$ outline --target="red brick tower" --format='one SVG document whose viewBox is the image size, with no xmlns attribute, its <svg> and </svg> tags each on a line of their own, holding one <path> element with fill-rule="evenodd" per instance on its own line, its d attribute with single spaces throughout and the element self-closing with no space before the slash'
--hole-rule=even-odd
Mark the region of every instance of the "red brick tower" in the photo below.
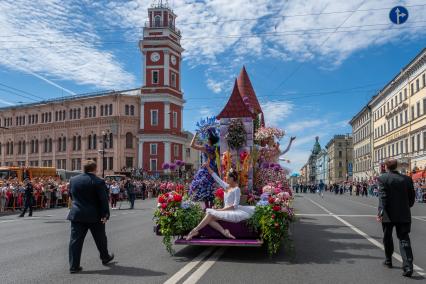
<svg viewBox="0 0 426 284">
<path fill-rule="evenodd" d="M 152 172 L 162 171 L 161 164 L 182 160 L 183 145 L 185 141 L 185 137 L 182 132 L 183 98 L 180 75 L 183 49 L 180 44 L 181 35 L 179 30 L 175 27 L 176 14 L 166 5 L 159 1 L 148 9 L 148 21 L 145 25 L 143 37 L 139 44 L 145 60 L 143 68 L 144 84 L 141 90 L 141 117 L 139 135 L 138 166 L 143 169 Z"/>
</svg>

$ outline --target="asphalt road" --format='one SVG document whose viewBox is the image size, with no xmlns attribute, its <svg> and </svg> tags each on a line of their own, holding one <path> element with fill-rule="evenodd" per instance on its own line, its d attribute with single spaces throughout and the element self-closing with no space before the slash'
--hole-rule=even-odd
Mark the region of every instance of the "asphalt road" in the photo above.
<svg viewBox="0 0 426 284">
<path fill-rule="evenodd" d="M 35 212 L 34 217 L 19 219 L 15 216 L 0 217 L 0 283 L 189 283 L 372 283 L 425 283 L 426 261 L 426 204 L 416 204 L 412 211 L 413 220 L 411 237 L 417 271 L 412 279 L 406 279 L 401 276 L 401 263 L 394 258 L 394 269 L 387 269 L 381 265 L 384 255 L 381 245 L 381 229 L 375 218 L 377 199 L 326 194 L 323 199 L 313 194 L 301 194 L 296 196 L 295 205 L 299 219 L 291 228 L 292 248 L 283 249 L 278 256 L 270 258 L 263 248 L 228 248 L 176 247 L 177 254 L 171 258 L 161 244 L 161 238 L 154 235 L 152 231 L 152 215 L 155 204 L 154 200 L 137 202 L 135 210 L 112 210 L 112 217 L 107 226 L 107 231 L 110 250 L 116 254 L 116 261 L 109 267 L 102 266 L 92 237 L 88 234 L 83 250 L 82 263 L 84 270 L 81 274 L 69 275 L 68 270 L 68 256 L 69 224 L 65 219 L 68 209 L 56 209 Z M 398 247 L 395 239 L 396 253 Z"/>
</svg>

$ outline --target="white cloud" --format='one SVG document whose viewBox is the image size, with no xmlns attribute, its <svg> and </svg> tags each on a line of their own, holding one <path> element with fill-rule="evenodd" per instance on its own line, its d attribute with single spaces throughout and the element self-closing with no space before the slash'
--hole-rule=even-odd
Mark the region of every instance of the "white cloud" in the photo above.
<svg viewBox="0 0 426 284">
<path fill-rule="evenodd" d="M 78 84 L 85 84 L 95 86 L 99 88 L 122 88 L 132 86 L 135 81 L 134 76 L 126 71 L 114 55 L 110 52 L 101 50 L 97 44 L 101 37 L 95 32 L 96 28 L 85 12 L 81 1 L 72 0 L 68 1 L 52 0 L 31 1 L 27 0 L 6 0 L 0 2 L 0 33 L 1 37 L 0 64 L 10 69 L 37 74 L 50 81 L 57 79 L 73 81 Z"/>
<path fill-rule="evenodd" d="M 293 105 L 291 102 L 283 101 L 269 101 L 261 104 L 261 106 L 265 117 L 265 121 L 269 124 L 267 125 L 275 126 L 279 127 L 283 122 L 283 120 L 291 114 L 293 110 Z"/>
<path fill-rule="evenodd" d="M 184 59 L 191 66 L 217 66 L 205 77 L 210 88 L 216 92 L 229 86 L 217 82 L 228 81 L 231 73 L 234 77 L 242 64 L 267 57 L 273 57 L 283 61 L 294 60 L 298 61 L 313 60 L 320 62 L 319 67 L 333 68 L 357 51 L 390 43 L 400 43 L 409 44 L 410 40 L 421 39 L 426 33 L 424 22 L 426 7 L 423 0 L 399 1 L 361 0 L 345 1 L 323 0 L 298 0 L 286 1 L 264 0 L 175 0 L 169 2 L 177 15 L 177 26 L 182 32 L 182 44 L 185 49 Z M 81 84 L 88 84 L 103 88 L 114 88 L 127 87 L 135 83 L 135 77 L 126 71 L 112 51 L 107 51 L 105 41 L 124 41 L 124 45 L 136 49 L 136 41 L 140 39 L 143 25 L 147 18 L 147 8 L 152 4 L 153 0 L 108 1 L 71 0 L 67 1 L 55 0 L 5 0 L 0 2 L 0 32 L 2 44 L 0 50 L 0 64 L 12 69 L 26 69 L 50 79 L 66 79 Z M 391 24 L 388 18 L 389 8 L 397 4 L 407 5 L 411 16 L 404 25 L 398 26 Z M 359 6 L 358 12 L 343 12 L 356 10 Z"/>
<path fill-rule="evenodd" d="M 11 102 L 10 102 L 6 100 L 0 99 L 0 104 L 11 106 L 16 104 Z"/>
<path fill-rule="evenodd" d="M 204 118 L 207 117 L 212 117 L 213 115 L 213 111 L 211 109 L 204 107 L 202 107 L 199 112 L 200 116 Z"/>
<path fill-rule="evenodd" d="M 275 45 L 280 51 L 295 59 L 308 60 L 314 58 L 319 58 L 325 62 L 331 62 L 337 65 L 355 52 L 376 45 L 381 45 L 391 42 L 401 42 L 401 40 L 414 39 L 425 35 L 426 31 L 423 24 L 426 6 L 417 6 L 410 8 L 410 17 L 405 26 L 396 27 L 389 20 L 389 11 L 392 6 L 404 4 L 399 1 L 365 1 L 361 0 L 347 1 L 319 0 L 311 0 L 309 1 L 287 1 L 279 14 L 283 16 L 322 13 L 321 15 L 313 15 L 294 17 L 275 18 L 273 22 L 276 27 L 276 31 L 283 35 L 268 38 L 268 42 Z M 409 6 L 424 4 L 424 0 L 406 2 Z M 354 11 L 359 10 L 355 12 L 335 13 L 341 11 Z"/>
<path fill-rule="evenodd" d="M 388 17 L 389 9 L 397 4 L 406 4 L 396 0 L 386 1 L 374 0 L 366 1 L 362 0 L 344 1 L 324 0 L 295 0 L 289 1 L 259 0 L 217 0 L 201 1 L 176 0 L 172 2 L 172 7 L 178 16 L 177 25 L 182 31 L 182 44 L 186 50 L 184 58 L 192 64 L 215 64 L 219 58 L 229 57 L 236 61 L 240 58 L 257 58 L 263 54 L 285 60 L 308 60 L 319 58 L 327 67 L 330 61 L 337 65 L 356 51 L 375 45 L 381 45 L 402 40 L 417 38 L 426 34 L 426 30 L 421 23 L 426 12 L 426 6 L 414 6 L 424 4 L 422 0 L 403 1 L 410 6 L 410 19 L 404 25 L 397 27 L 390 22 Z M 143 0 L 124 1 L 112 1 L 105 7 L 98 7 L 111 23 L 133 29 L 137 37 L 140 33 L 141 19 L 146 19 L 147 15 L 146 10 L 153 1 Z"/>
<path fill-rule="evenodd" d="M 207 87 L 212 91 L 215 93 L 219 93 L 222 92 L 224 86 L 224 82 L 218 82 L 210 78 L 208 78 L 207 81 Z"/>
<path fill-rule="evenodd" d="M 322 119 L 314 119 L 312 120 L 298 121 L 293 123 L 286 127 L 286 131 L 289 132 L 299 132 L 304 131 L 307 129 L 316 127 L 320 125 L 324 122 Z"/>
</svg>

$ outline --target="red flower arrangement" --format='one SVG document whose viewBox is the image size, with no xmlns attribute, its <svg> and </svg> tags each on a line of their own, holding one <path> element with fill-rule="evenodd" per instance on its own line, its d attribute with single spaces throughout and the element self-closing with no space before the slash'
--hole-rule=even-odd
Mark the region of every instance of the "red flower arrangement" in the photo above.
<svg viewBox="0 0 426 284">
<path fill-rule="evenodd" d="M 166 247 L 167 251 L 172 254 L 174 252 L 172 246 L 172 238 L 175 236 L 182 236 L 187 233 L 199 223 L 203 217 L 203 212 L 198 204 L 183 199 L 182 195 L 175 191 L 163 194 L 158 197 L 158 207 L 154 214 L 154 218 L 159 231 L 163 238 L 163 243 Z"/>
<path fill-rule="evenodd" d="M 214 207 L 217 208 L 221 208 L 223 207 L 224 199 L 224 194 L 225 192 L 223 188 L 219 188 L 215 191 L 214 195 L 215 195 L 214 203 Z"/>
<path fill-rule="evenodd" d="M 220 199 L 221 200 L 225 199 L 224 198 L 224 189 L 222 188 L 218 188 L 215 193 L 215 197 Z"/>
<path fill-rule="evenodd" d="M 158 206 L 156 207 L 163 209 L 167 209 L 169 206 L 169 210 L 172 207 L 179 207 L 182 200 L 182 195 L 181 195 L 176 192 L 169 192 L 171 193 L 166 193 L 159 196 L 158 199 Z"/>
</svg>

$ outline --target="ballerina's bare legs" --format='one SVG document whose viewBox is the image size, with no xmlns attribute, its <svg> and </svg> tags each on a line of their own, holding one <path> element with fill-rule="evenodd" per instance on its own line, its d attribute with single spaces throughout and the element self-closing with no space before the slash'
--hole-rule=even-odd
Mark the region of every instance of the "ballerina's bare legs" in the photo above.
<svg viewBox="0 0 426 284">
<path fill-rule="evenodd" d="M 217 221 L 216 217 L 213 216 L 213 215 L 207 214 L 206 215 L 197 227 L 196 227 L 190 232 L 186 238 L 186 240 L 190 240 L 194 237 L 198 235 L 200 230 L 206 226 L 208 225 L 218 231 L 226 237 L 231 239 L 235 239 L 235 238 L 230 232 L 228 229 L 224 229 Z"/>
</svg>

